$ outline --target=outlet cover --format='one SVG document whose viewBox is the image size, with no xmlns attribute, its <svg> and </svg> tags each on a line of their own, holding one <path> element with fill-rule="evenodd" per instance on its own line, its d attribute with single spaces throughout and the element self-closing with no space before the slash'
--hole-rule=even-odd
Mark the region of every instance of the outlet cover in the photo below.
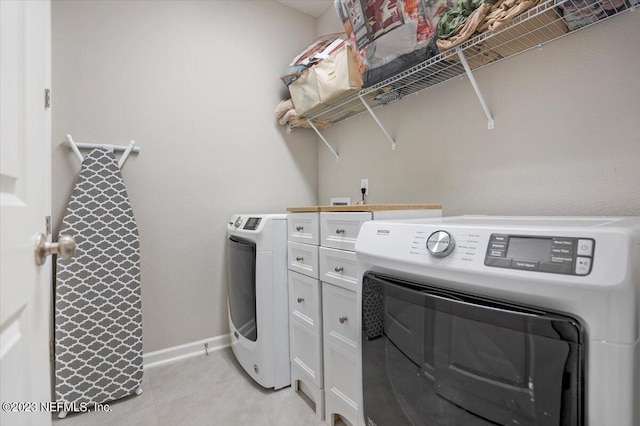
<svg viewBox="0 0 640 426">
<path fill-rule="evenodd" d="M 360 189 L 362 188 L 366 188 L 365 195 L 369 196 L 369 185 L 368 178 L 363 178 L 365 179 L 361 179 L 361 182 Z"/>
</svg>

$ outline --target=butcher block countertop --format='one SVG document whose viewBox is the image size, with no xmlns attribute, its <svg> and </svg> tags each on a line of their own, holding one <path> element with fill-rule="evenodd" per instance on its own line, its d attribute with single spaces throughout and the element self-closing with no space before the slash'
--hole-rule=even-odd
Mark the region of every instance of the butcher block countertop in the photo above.
<svg viewBox="0 0 640 426">
<path fill-rule="evenodd" d="M 442 209 L 441 204 L 365 204 L 361 205 L 347 205 L 325 206 L 312 206 L 288 207 L 287 211 L 292 213 L 307 212 L 364 212 L 377 211 L 400 210 L 419 210 Z"/>
</svg>

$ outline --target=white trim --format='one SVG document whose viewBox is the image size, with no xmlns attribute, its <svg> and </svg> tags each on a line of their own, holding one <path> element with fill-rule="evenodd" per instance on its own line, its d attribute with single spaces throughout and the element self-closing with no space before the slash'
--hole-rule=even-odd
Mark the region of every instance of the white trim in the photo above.
<svg viewBox="0 0 640 426">
<path fill-rule="evenodd" d="M 152 352 L 143 355 L 143 363 L 144 369 L 155 367 L 164 364 L 195 356 L 200 355 L 205 355 L 205 349 L 204 345 L 208 342 L 208 352 L 211 353 L 225 348 L 230 347 L 230 334 L 226 334 L 194 342 L 167 348 Z"/>
</svg>

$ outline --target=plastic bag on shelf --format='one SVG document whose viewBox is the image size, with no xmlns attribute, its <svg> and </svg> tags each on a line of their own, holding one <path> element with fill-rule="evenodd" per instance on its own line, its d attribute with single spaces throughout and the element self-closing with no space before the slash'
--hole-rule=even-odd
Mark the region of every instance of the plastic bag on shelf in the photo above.
<svg viewBox="0 0 640 426">
<path fill-rule="evenodd" d="M 437 53 L 433 47 L 432 41 L 436 35 L 436 27 L 442 15 L 459 1 L 456 0 L 334 0 L 334 5 L 339 17 L 342 21 L 362 70 L 364 87 L 369 87 L 425 60 Z"/>
</svg>

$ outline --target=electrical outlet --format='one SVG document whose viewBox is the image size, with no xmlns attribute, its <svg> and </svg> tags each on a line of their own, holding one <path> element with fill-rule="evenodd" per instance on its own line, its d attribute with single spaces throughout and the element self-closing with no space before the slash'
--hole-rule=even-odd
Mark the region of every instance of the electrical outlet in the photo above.
<svg viewBox="0 0 640 426">
<path fill-rule="evenodd" d="M 360 188 L 366 188 L 365 195 L 368 196 L 369 194 L 369 185 L 368 178 L 363 178 L 365 179 L 361 179 L 361 183 Z"/>
</svg>

